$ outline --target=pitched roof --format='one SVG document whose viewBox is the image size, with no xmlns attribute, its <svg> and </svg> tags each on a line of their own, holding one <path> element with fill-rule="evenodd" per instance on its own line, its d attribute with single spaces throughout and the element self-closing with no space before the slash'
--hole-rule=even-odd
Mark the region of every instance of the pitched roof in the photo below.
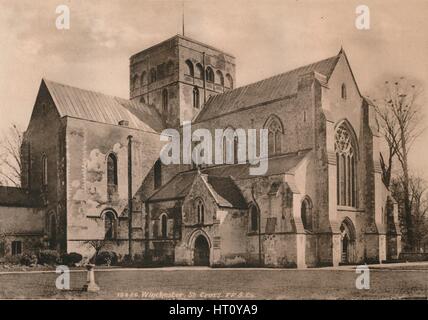
<svg viewBox="0 0 428 320">
<path fill-rule="evenodd" d="M 207 102 L 204 107 L 196 117 L 194 122 L 201 122 L 225 113 L 233 112 L 248 107 L 293 95 L 297 93 L 298 83 L 299 76 L 312 72 L 317 72 L 329 78 L 342 52 L 342 49 L 338 55 L 286 72 L 251 84 L 228 91 L 224 93 L 212 96 Z"/>
<path fill-rule="evenodd" d="M 217 203 L 221 207 L 227 207 L 243 209 L 248 207 L 245 199 L 243 196 L 241 191 L 235 183 L 231 177 L 221 177 L 209 175 L 205 175 L 207 176 L 203 178 L 207 183 Z"/>
<path fill-rule="evenodd" d="M 129 127 L 146 131 L 159 132 L 163 129 L 163 124 L 159 114 L 153 106 L 149 106 L 136 101 L 128 100 L 70 86 L 43 79 L 43 81 L 52 97 L 59 113 L 61 117 L 67 116 L 109 124 L 118 125 L 119 121 L 124 120 L 129 122 Z"/>
<path fill-rule="evenodd" d="M 219 196 L 219 202 L 224 201 L 230 201 L 228 192 L 234 195 L 233 198 L 237 198 L 234 193 L 232 183 L 236 186 L 234 180 L 242 180 L 256 177 L 249 174 L 249 164 L 234 164 L 230 165 L 225 165 L 208 167 L 201 170 L 202 173 L 207 174 L 208 178 L 207 182 Z M 198 173 L 197 170 L 180 172 L 149 197 L 149 202 L 156 202 L 177 199 L 182 199 L 186 197 L 189 192 L 194 180 Z M 293 172 L 295 168 L 306 155 L 310 151 L 305 151 L 298 154 L 289 154 L 269 159 L 268 169 L 265 176 L 278 175 Z M 223 183 L 228 185 L 223 188 Z"/>
</svg>

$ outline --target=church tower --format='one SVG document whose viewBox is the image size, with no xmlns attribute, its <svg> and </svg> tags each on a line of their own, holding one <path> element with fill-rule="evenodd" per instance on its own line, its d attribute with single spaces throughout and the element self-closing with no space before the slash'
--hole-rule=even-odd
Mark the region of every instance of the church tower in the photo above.
<svg viewBox="0 0 428 320">
<path fill-rule="evenodd" d="M 236 81 L 235 72 L 235 57 L 202 43 L 180 35 L 178 35 L 131 56 L 130 61 L 130 99 L 154 106 L 162 116 L 166 128 L 178 127 L 184 121 L 190 121 L 201 109 L 210 96 L 225 92 L 233 88 Z"/>
</svg>

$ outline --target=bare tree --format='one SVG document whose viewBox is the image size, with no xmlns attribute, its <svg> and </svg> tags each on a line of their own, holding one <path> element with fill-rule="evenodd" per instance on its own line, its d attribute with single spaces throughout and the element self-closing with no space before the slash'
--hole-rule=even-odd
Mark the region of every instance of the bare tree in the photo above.
<svg viewBox="0 0 428 320">
<path fill-rule="evenodd" d="M 7 131 L 2 138 L 0 142 L 0 185 L 9 185 L 17 187 L 21 187 L 21 172 L 22 168 L 21 157 L 21 147 L 23 139 L 23 131 L 16 124 L 12 124 L 12 125 Z"/>
<path fill-rule="evenodd" d="M 428 245 L 428 189 L 426 181 L 419 177 L 412 176 L 409 180 L 409 202 L 411 207 L 412 231 L 414 243 L 413 249 L 416 251 L 420 251 Z M 399 209 L 401 221 L 407 223 L 403 216 L 404 212 L 404 199 L 406 195 L 404 191 L 403 179 L 399 177 L 392 180 L 391 185 L 391 190 L 394 198 L 398 200 L 401 205 Z"/>
<path fill-rule="evenodd" d="M 410 184 L 410 172 L 408 162 L 408 158 L 409 152 L 413 143 L 420 135 L 424 129 L 420 125 L 422 120 L 421 107 L 416 101 L 421 92 L 414 84 L 412 84 L 403 77 L 396 81 L 392 82 L 386 81 L 383 94 L 383 98 L 378 101 L 374 100 L 377 114 L 376 118 L 381 132 L 385 138 L 388 148 L 388 155 L 381 154 L 381 165 L 383 173 L 382 177 L 385 185 L 390 188 L 394 158 L 397 159 L 402 173 L 400 177 L 404 196 L 402 197 L 405 223 L 407 244 L 412 248 L 413 247 L 412 208 Z"/>
</svg>

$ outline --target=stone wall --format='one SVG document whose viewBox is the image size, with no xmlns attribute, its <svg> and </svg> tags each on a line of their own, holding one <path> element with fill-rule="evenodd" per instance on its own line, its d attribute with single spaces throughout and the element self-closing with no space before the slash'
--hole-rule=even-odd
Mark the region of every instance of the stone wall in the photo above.
<svg viewBox="0 0 428 320">
<path fill-rule="evenodd" d="M 123 244 L 128 238 L 128 136 L 132 134 L 132 182 L 133 196 L 138 192 L 144 178 L 152 167 L 158 157 L 161 144 L 158 134 L 131 129 L 126 127 L 110 125 L 69 118 L 67 122 L 67 157 L 69 161 L 67 165 L 67 210 L 68 236 L 67 240 L 70 247 L 76 248 L 75 242 L 83 243 L 87 240 L 98 239 L 103 239 L 105 233 L 103 214 L 106 210 L 111 210 L 116 214 L 117 235 L 116 239 Z M 117 158 L 118 174 L 118 183 L 117 190 L 108 198 L 107 185 L 107 158 L 110 153 L 114 153 Z M 142 240 L 144 236 L 144 223 L 142 215 L 143 209 L 140 201 L 134 201 L 133 210 L 133 237 L 137 242 Z"/>
</svg>

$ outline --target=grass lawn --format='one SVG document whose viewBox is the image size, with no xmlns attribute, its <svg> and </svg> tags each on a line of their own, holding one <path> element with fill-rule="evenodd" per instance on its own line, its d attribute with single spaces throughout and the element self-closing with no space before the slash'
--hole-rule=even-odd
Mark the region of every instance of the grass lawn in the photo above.
<svg viewBox="0 0 428 320">
<path fill-rule="evenodd" d="M 22 273 L 0 274 L 0 298 L 5 299 L 27 298 L 34 299 L 148 299 L 171 298 L 186 299 L 190 298 L 201 299 L 237 299 L 241 298 L 252 299 L 383 299 L 426 298 L 428 290 L 428 269 L 421 269 L 403 270 L 373 269 L 370 273 L 370 290 L 358 290 L 355 286 L 355 280 L 358 275 L 352 270 L 328 270 L 322 269 L 304 270 L 282 269 L 221 269 L 187 268 L 166 268 L 162 269 L 144 269 L 134 270 L 104 269 L 96 272 L 96 281 L 101 289 L 98 293 L 88 293 L 80 291 L 86 280 L 86 272 L 76 270 L 70 273 L 71 279 L 71 291 L 61 291 L 55 288 L 55 281 L 58 275 L 53 272 L 37 273 Z"/>
</svg>

